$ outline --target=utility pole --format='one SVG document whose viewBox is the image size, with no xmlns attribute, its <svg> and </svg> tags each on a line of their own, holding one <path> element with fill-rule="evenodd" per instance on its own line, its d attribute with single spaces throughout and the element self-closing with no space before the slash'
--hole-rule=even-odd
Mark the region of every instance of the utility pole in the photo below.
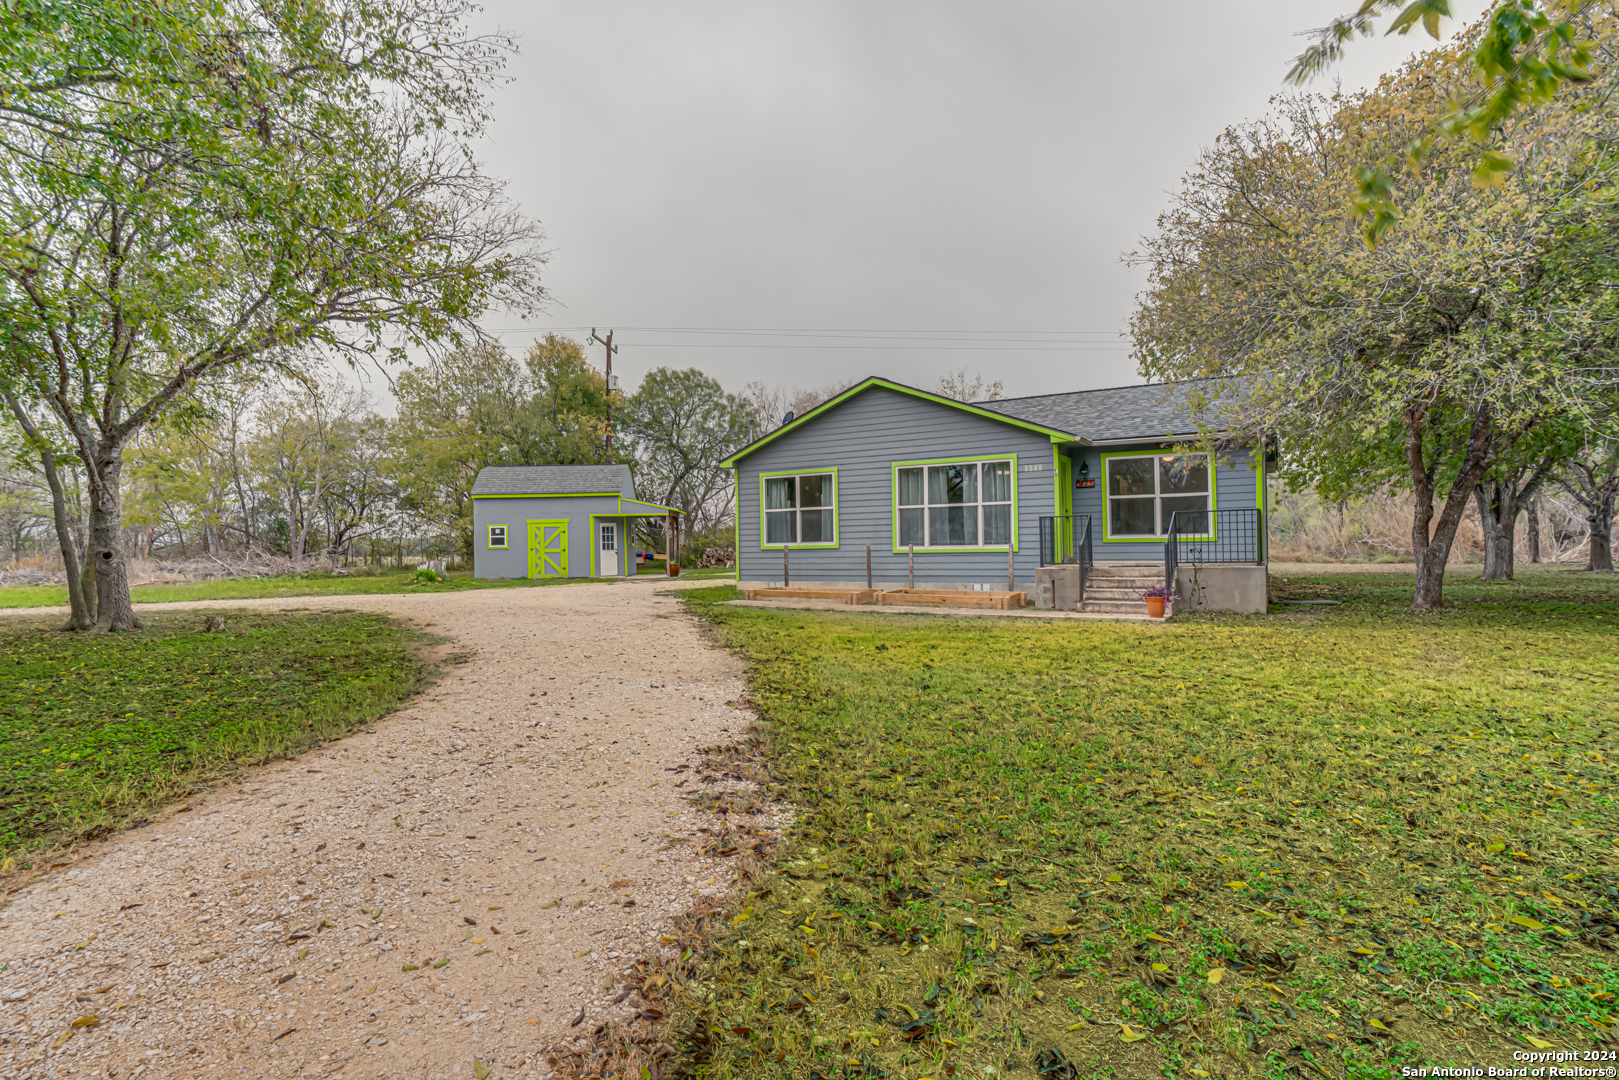
<svg viewBox="0 0 1619 1080">
<path fill-rule="evenodd" d="M 612 396 L 618 386 L 612 373 L 612 357 L 619 349 L 612 344 L 614 331 L 609 330 L 603 339 L 593 327 L 590 340 L 605 347 L 605 375 L 607 387 L 607 423 L 605 444 L 608 458 L 612 456 L 613 441 L 612 418 Z"/>
</svg>

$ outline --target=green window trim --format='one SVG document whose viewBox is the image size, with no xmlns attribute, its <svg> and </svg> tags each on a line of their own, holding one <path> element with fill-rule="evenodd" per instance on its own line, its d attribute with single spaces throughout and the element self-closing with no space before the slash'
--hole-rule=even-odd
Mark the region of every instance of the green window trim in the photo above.
<svg viewBox="0 0 1619 1080">
<path fill-rule="evenodd" d="M 509 550 L 510 524 L 489 524 L 486 530 L 486 548 L 492 550 Z M 496 529 L 500 534 L 500 542 L 496 544 L 495 539 Z"/>
<path fill-rule="evenodd" d="M 794 550 L 807 549 L 835 549 L 840 546 L 839 477 L 838 467 L 800 468 L 759 473 L 759 551 L 779 551 L 785 546 Z M 832 495 L 830 507 L 833 519 L 832 540 L 809 543 L 795 542 L 787 544 L 768 542 L 766 528 L 766 481 L 772 478 L 814 476 L 829 474 L 832 478 Z M 738 530 L 740 537 L 740 524 Z"/>
<path fill-rule="evenodd" d="M 1207 450 L 1193 450 L 1155 449 L 1155 450 L 1102 453 L 1100 457 L 1100 478 L 1104 543 L 1125 543 L 1146 544 L 1163 543 L 1167 537 L 1163 534 L 1127 534 L 1116 536 L 1112 533 L 1111 494 L 1108 485 L 1110 460 L 1116 458 L 1177 456 L 1181 454 L 1195 454 L 1205 457 L 1208 462 L 1209 488 L 1208 494 L 1211 529 L 1209 535 L 1180 538 L 1187 540 L 1217 541 L 1218 458 Z M 1155 501 L 1162 498 L 1162 494 L 1154 494 Z"/>
<path fill-rule="evenodd" d="M 903 468 L 925 467 L 935 465 L 1011 461 L 1011 544 L 968 546 L 916 546 L 916 553 L 1004 553 L 1010 549 L 1014 553 L 1019 550 L 1020 472 L 1017 453 L 1003 454 L 986 454 L 940 459 L 927 459 L 892 462 L 890 467 L 892 548 L 894 554 L 905 554 L 911 547 L 900 544 L 899 470 Z"/>
</svg>

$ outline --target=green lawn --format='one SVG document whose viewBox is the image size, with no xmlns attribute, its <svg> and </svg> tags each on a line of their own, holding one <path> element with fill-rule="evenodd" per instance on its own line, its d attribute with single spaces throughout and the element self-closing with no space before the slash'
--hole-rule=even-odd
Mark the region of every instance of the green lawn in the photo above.
<svg viewBox="0 0 1619 1080">
<path fill-rule="evenodd" d="M 591 582 L 589 578 L 478 580 L 465 571 L 453 572 L 445 583 L 417 584 L 413 580 L 414 569 L 345 574 L 311 573 L 251 578 L 232 578 L 189 584 L 167 585 L 157 584 L 136 586 L 131 590 L 135 603 L 285 597 L 443 592 L 477 589 L 523 588 Z M 67 606 L 65 586 L 0 586 L 0 609 L 39 606 Z"/>
<path fill-rule="evenodd" d="M 683 566 L 680 572 L 681 579 L 700 580 L 736 580 L 737 571 L 736 567 L 706 568 Z M 652 560 L 638 568 L 638 575 L 667 575 L 666 563 L 662 560 Z"/>
<path fill-rule="evenodd" d="M 283 614 L 223 613 L 224 631 L 202 633 L 204 612 L 147 615 L 148 630 L 128 635 L 82 635 L 47 632 L 46 624 L 15 617 L 0 620 L 0 755 L 6 771 L 0 785 L 0 857 L 27 859 L 29 849 L 98 833 L 140 819 L 200 784 L 253 764 L 296 753 L 372 721 L 416 691 L 430 672 L 419 656 L 421 635 L 381 615 L 351 613 Z"/>
<path fill-rule="evenodd" d="M 1271 615 L 1186 617 L 1167 625 L 860 615 L 720 607 L 734 587 L 693 590 L 687 600 L 748 663 L 753 699 L 766 720 L 757 754 L 795 818 L 776 865 L 726 917 L 689 927 L 669 998 L 679 1058 L 704 1076 L 885 1077 L 1391 1077 L 1411 1063 L 1511 1065 L 1514 1050 L 1614 1048 L 1619 970 L 1619 791 L 1612 757 L 1619 752 L 1619 580 L 1542 574 L 1512 585 L 1451 584 L 1452 610 L 1426 617 L 1409 612 L 1410 576 L 1381 574 L 1278 582 L 1289 599 L 1339 599 L 1341 606 L 1283 607 Z M 708 844 L 735 844 L 748 819 L 735 799 L 709 799 L 716 814 Z"/>
</svg>

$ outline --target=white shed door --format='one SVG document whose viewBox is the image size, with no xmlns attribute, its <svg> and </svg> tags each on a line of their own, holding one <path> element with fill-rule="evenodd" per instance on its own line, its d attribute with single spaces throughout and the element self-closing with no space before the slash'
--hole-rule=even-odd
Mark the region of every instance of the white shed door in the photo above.
<svg viewBox="0 0 1619 1080">
<path fill-rule="evenodd" d="M 618 527 L 616 523 L 601 523 L 599 527 L 599 542 L 598 563 L 600 576 L 615 577 L 620 575 L 620 565 L 618 537 Z"/>
</svg>

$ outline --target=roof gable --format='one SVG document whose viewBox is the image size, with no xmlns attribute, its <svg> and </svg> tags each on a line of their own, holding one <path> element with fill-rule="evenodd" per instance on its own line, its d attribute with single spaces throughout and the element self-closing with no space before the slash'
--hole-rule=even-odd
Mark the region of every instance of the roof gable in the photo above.
<svg viewBox="0 0 1619 1080">
<path fill-rule="evenodd" d="M 809 410 L 786 424 L 750 443 L 719 463 L 720 467 L 734 467 L 737 462 L 783 436 L 803 426 L 854 397 L 871 389 L 882 388 L 1049 436 L 1053 442 L 1073 442 L 1076 436 L 1070 431 L 1029 419 L 988 408 L 985 403 L 967 403 L 878 377 L 868 378 Z"/>
</svg>

